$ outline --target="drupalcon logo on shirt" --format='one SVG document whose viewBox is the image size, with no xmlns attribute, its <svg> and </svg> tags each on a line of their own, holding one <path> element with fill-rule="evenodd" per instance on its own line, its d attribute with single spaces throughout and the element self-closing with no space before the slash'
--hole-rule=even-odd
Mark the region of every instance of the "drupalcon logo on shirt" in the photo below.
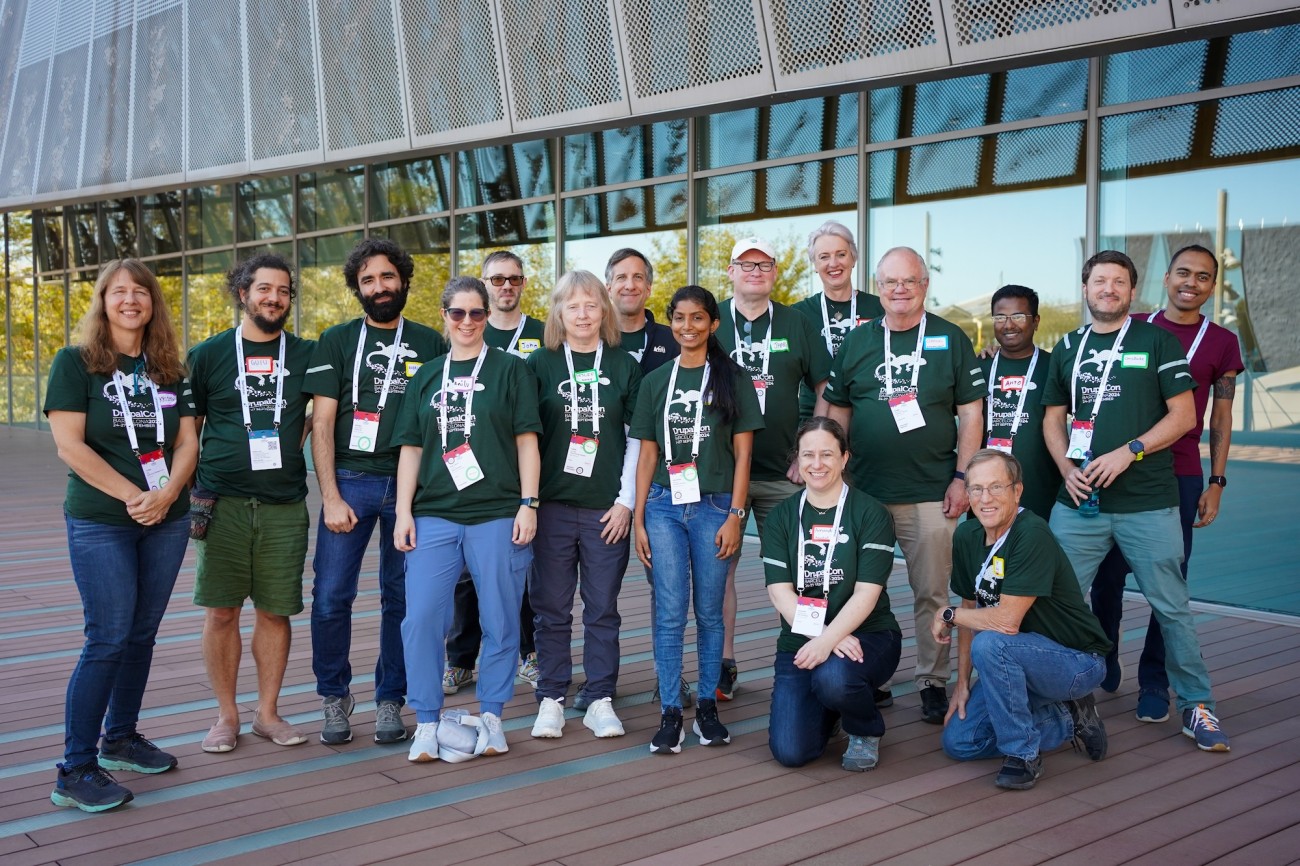
<svg viewBox="0 0 1300 866">
<path fill-rule="evenodd" d="M 274 411 L 277 380 L 287 380 L 292 374 L 288 368 L 282 368 L 275 359 L 247 358 L 245 374 L 237 376 L 233 387 L 238 392 L 244 392 L 250 411 Z M 287 405 L 287 399 L 280 402 L 283 410 Z"/>
<path fill-rule="evenodd" d="M 383 389 L 390 363 L 396 353 L 393 376 L 389 388 L 391 394 L 404 394 L 408 380 L 418 371 L 420 364 L 415 362 L 418 352 L 410 348 L 409 344 L 405 342 L 386 346 L 376 340 L 374 349 L 365 356 L 365 365 L 374 375 L 373 387 L 376 394 Z"/>
</svg>

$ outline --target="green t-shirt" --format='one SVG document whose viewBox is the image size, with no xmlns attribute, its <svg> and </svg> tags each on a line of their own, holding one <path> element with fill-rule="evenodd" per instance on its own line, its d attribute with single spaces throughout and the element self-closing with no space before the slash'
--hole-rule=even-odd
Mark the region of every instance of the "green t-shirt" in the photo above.
<svg viewBox="0 0 1300 866">
<path fill-rule="evenodd" d="M 88 372 L 78 346 L 59 349 L 52 363 L 44 403 L 44 412 L 67 411 L 85 414 L 84 442 L 119 474 L 130 480 L 142 491 L 148 488 L 141 464 L 133 452 L 113 381 L 119 382 L 128 405 L 141 455 L 158 449 L 155 408 L 152 389 L 142 370 L 138 381 L 135 373 L 138 359 L 118 354 L 116 371 L 112 377 Z M 125 503 L 95 488 L 70 471 L 64 506 L 67 513 L 75 518 L 111 525 L 133 526 L 137 524 L 127 513 Z M 189 379 L 159 385 L 159 402 L 162 408 L 164 431 L 163 453 L 169 469 L 173 463 L 173 449 L 181 418 L 195 415 Z M 182 516 L 188 508 L 188 498 L 181 495 L 167 513 L 168 520 Z"/>
<path fill-rule="evenodd" d="M 991 438 L 1012 440 L 1012 453 L 1022 464 L 1024 489 L 1021 504 L 1044 519 L 1048 519 L 1062 482 L 1059 472 L 1046 447 L 1042 432 L 1044 411 L 1042 398 L 1049 371 L 1050 353 L 1040 349 L 1025 399 L 1019 426 L 1013 439 L 1010 432 L 1032 358 L 1012 359 L 1000 356 L 996 360 L 996 381 L 990 380 L 994 359 L 981 360 L 981 367 L 988 385 L 984 415 L 984 444 Z M 992 411 L 992 426 L 988 423 Z"/>
<path fill-rule="evenodd" d="M 507 351 L 518 358 L 525 359 L 533 352 L 542 347 L 545 325 L 544 321 L 524 315 L 522 321 L 523 326 L 516 341 L 517 328 L 505 330 L 496 328 L 488 321 L 484 334 L 484 341 L 492 348 Z"/>
<path fill-rule="evenodd" d="M 635 360 L 639 360 L 646 346 L 646 329 L 644 328 L 633 332 L 623 332 L 621 335 L 620 343 L 618 348 L 629 354 Z"/>
<path fill-rule="evenodd" d="M 840 522 L 840 535 L 834 551 L 829 578 L 831 583 L 825 622 L 831 622 L 851 597 L 858 582 L 886 586 L 893 566 L 893 552 L 896 539 L 890 514 L 874 497 L 850 487 Z M 778 504 L 768 517 L 761 547 L 767 585 L 786 583 L 797 586 L 797 560 L 802 557 L 805 567 L 804 597 L 823 598 L 822 576 L 828 543 L 813 540 L 812 528 L 816 525 L 829 526 L 834 518 L 835 507 L 822 511 L 805 504 L 801 522 L 799 512 L 800 494 L 795 494 Z M 882 591 L 872 611 L 854 633 L 900 630 L 891 610 L 887 592 Z M 777 651 L 795 652 L 810 640 L 807 636 L 794 633 L 783 616 Z"/>
<path fill-rule="evenodd" d="M 918 403 L 926 425 L 900 434 L 891 411 L 884 378 L 888 369 L 896 397 L 910 391 L 919 326 L 890 335 L 893 365 L 885 363 L 884 318 L 876 319 L 850 332 L 835 359 L 824 394 L 830 404 L 851 407 L 851 471 L 854 484 L 887 504 L 941 501 L 954 476 L 956 464 L 957 427 L 953 420 L 957 406 L 984 400 L 985 380 L 968 337 L 957 326 L 933 314 L 925 315 L 925 339 L 918 378 Z"/>
<path fill-rule="evenodd" d="M 364 318 L 358 319 L 329 328 L 321 335 L 311 360 L 303 388 L 308 393 L 336 399 L 338 404 L 334 429 L 335 468 L 388 476 L 395 476 L 400 449 L 392 444 L 391 437 L 408 384 L 422 364 L 446 353 L 447 345 L 442 335 L 427 326 L 408 320 L 403 321 L 401 344 L 398 348 L 387 400 L 380 418 L 377 440 L 373 453 L 350 449 L 354 409 L 352 391 L 357 345 Z M 378 411 L 379 399 L 393 354 L 396 329 L 367 327 L 357 395 L 360 411 L 371 413 Z"/>
<path fill-rule="evenodd" d="M 824 302 L 824 292 L 819 292 L 792 305 L 791 309 L 798 311 L 809 319 L 832 358 L 837 354 L 844 339 L 850 331 L 862 324 L 884 315 L 883 306 L 878 296 L 856 290 L 856 311 L 852 309 L 851 301 L 834 301 Z M 816 392 L 802 384 L 800 391 L 800 421 L 811 417 L 815 408 Z M 856 321 L 849 320 L 856 312 Z"/>
<path fill-rule="evenodd" d="M 545 502 L 557 502 L 581 508 L 608 509 L 618 496 L 626 445 L 625 425 L 630 424 L 642 376 L 639 365 L 628 353 L 607 347 L 602 353 L 597 385 L 576 383 L 570 379 L 565 352 L 543 348 L 530 355 L 527 363 L 537 379 L 539 412 L 542 421 L 540 498 Z M 572 431 L 571 417 L 573 391 L 576 387 L 578 409 L 578 435 L 590 438 L 594 433 L 592 417 L 594 387 L 599 406 L 600 430 L 594 467 L 590 477 L 564 472 Z M 594 369 L 596 352 L 572 352 L 575 375 Z"/>
<path fill-rule="evenodd" d="M 980 571 L 993 545 L 987 544 L 984 527 L 977 520 L 966 520 L 956 528 L 953 540 L 951 589 L 960 598 L 975 601 L 978 607 L 997 606 L 1002 594 L 1036 598 L 1020 624 L 1020 631 L 1042 635 L 1062 645 L 1079 651 L 1104 655 L 1112 648 L 1096 617 L 1085 603 L 1073 568 L 1047 524 L 1041 517 L 1026 509 L 1019 513 L 1005 541 L 983 576 Z"/>
<path fill-rule="evenodd" d="M 409 445 L 423 448 L 412 510 L 415 516 L 439 517 L 466 526 L 514 516 L 519 508 L 521 496 L 516 435 L 541 432 L 535 379 L 524 362 L 505 352 L 488 351 L 473 388 L 470 446 L 484 477 L 459 491 L 444 461 L 443 452 L 463 445 L 467 391 L 452 388 L 447 406 L 448 430 L 446 450 L 441 437 L 440 405 L 444 391 L 443 370 L 445 355 L 426 363 L 411 382 L 411 399 L 405 399 L 391 439 L 395 446 Z M 477 358 L 451 362 L 449 375 L 452 382 L 469 380 Z"/>
<path fill-rule="evenodd" d="M 671 486 L 665 462 L 664 415 L 668 411 L 673 443 L 668 456 L 674 464 L 690 462 L 695 418 L 705 366 L 679 369 L 674 389 L 673 402 L 667 405 L 669 379 L 676 365 L 671 363 L 654 370 L 643 380 L 632 419 L 630 437 L 656 443 L 659 453 L 653 482 L 667 488 Z M 753 386 L 748 376 L 738 372 L 735 376 L 735 387 L 740 414 L 730 422 L 724 422 L 710 402 L 706 402 L 701 421 L 700 450 L 696 461 L 701 494 L 732 493 L 735 462 L 732 438 L 736 434 L 763 429 L 764 422 Z"/>
<path fill-rule="evenodd" d="M 773 303 L 771 317 L 765 312 L 751 323 L 752 335 L 744 332 L 745 318 L 735 312 L 733 300 L 720 304 L 721 324 L 716 333 L 719 342 L 745 370 L 755 382 L 766 382 L 766 392 L 763 429 L 755 435 L 751 475 L 754 480 L 783 480 L 789 468 L 799 420 L 799 390 L 802 385 L 811 389 L 828 377 L 831 359 L 809 321 L 785 305 Z M 765 377 L 763 371 L 764 359 L 771 353 Z M 740 332 L 739 349 L 736 336 Z"/>
<path fill-rule="evenodd" d="M 278 433 L 282 468 L 252 471 L 248 435 L 244 425 L 239 387 L 246 382 L 252 431 L 274 430 L 274 409 L 277 390 L 279 339 L 263 342 L 243 341 L 246 369 L 267 369 L 275 372 L 240 374 L 234 341 L 238 329 L 227 329 L 192 347 L 188 360 L 196 414 L 204 419 L 201 454 L 197 473 L 200 484 L 224 496 L 255 499 L 269 504 L 287 504 L 303 500 L 307 496 L 306 465 L 301 444 L 310 394 L 302 388 L 316 343 L 286 332 L 282 414 Z"/>
<path fill-rule="evenodd" d="M 1174 335 L 1154 325 L 1132 319 L 1117 360 L 1113 363 L 1098 417 L 1092 418 L 1092 409 L 1107 359 L 1111 356 L 1118 330 L 1107 334 L 1089 333 L 1084 346 L 1084 327 L 1065 335 L 1053 350 L 1042 401 L 1045 406 L 1064 405 L 1070 413 L 1073 364 L 1081 349 L 1085 352 L 1074 394 L 1078 421 L 1094 421 L 1092 450 L 1095 455 L 1105 454 L 1144 434 L 1168 413 L 1167 399 L 1196 388 L 1183 348 Z M 1171 449 L 1147 453 L 1098 494 L 1102 513 L 1136 513 L 1179 506 L 1179 496 Z M 1070 507 L 1076 507 L 1063 486 L 1056 500 Z"/>
</svg>

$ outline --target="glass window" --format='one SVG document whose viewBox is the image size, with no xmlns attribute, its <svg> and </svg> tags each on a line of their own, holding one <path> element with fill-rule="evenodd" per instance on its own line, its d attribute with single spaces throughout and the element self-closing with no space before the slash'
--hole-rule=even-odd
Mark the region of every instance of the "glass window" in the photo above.
<svg viewBox="0 0 1300 866">
<path fill-rule="evenodd" d="M 298 191 L 299 198 L 298 217 L 298 232 L 308 232 L 361 224 L 364 217 L 364 166 L 356 166 L 325 172 L 299 174 Z"/>
<path fill-rule="evenodd" d="M 481 272 L 481 263 L 489 253 L 506 248 L 522 258 L 527 284 L 521 307 L 527 315 L 545 319 L 547 302 L 555 281 L 556 257 L 554 206 L 549 202 L 534 206 L 465 214 L 458 217 L 458 269 L 460 273 L 478 276 Z"/>
<path fill-rule="evenodd" d="M 700 169 L 720 168 L 758 160 L 760 140 L 759 127 L 759 108 L 750 108 L 712 114 L 697 120 L 697 132 L 699 136 L 697 164 Z"/>
<path fill-rule="evenodd" d="M 911 136 L 921 136 L 981 126 L 987 123 L 990 76 L 986 74 L 924 82 L 911 88 L 914 92 L 912 128 L 910 132 Z"/>
<path fill-rule="evenodd" d="M 37 322 L 39 368 L 37 372 L 37 379 L 42 396 L 53 359 L 58 350 L 67 345 L 66 296 L 64 281 L 59 278 L 57 281 L 41 282 L 38 289 L 36 318 Z M 37 427 L 45 426 L 44 416 L 37 414 Z"/>
<path fill-rule="evenodd" d="M 57 209 L 34 212 L 36 216 L 35 244 L 38 267 L 41 272 L 60 271 L 66 267 L 65 243 L 62 209 Z"/>
<path fill-rule="evenodd" d="M 480 148 L 456 155 L 459 206 L 465 207 L 501 203 L 524 198 L 554 194 L 549 140 L 537 140 L 515 144 Z"/>
<path fill-rule="evenodd" d="M 434 213 L 448 209 L 449 155 L 442 154 L 431 158 L 402 162 L 377 164 L 371 167 L 371 221 L 379 221 Z"/>
<path fill-rule="evenodd" d="M 71 235 L 72 259 L 70 267 L 95 267 L 101 262 L 99 221 L 95 202 L 68 207 L 69 228 Z"/>
<path fill-rule="evenodd" d="M 130 198 L 103 201 L 99 204 L 103 221 L 100 237 L 100 245 L 101 261 L 137 256 L 136 200 Z"/>
<path fill-rule="evenodd" d="M 182 265 L 179 257 L 150 261 L 149 266 L 157 278 L 166 304 L 170 324 L 179 337 L 182 333 L 184 284 L 182 276 Z"/>
<path fill-rule="evenodd" d="M 441 329 L 440 303 L 442 292 L 451 276 L 450 221 L 446 216 L 422 221 L 396 224 L 378 228 L 374 232 L 375 236 L 387 237 L 397 243 L 412 257 L 415 267 L 405 314 L 408 318 Z M 473 267 L 462 272 L 478 274 Z"/>
<path fill-rule="evenodd" d="M 1236 34 L 1228 38 L 1228 51 L 1224 69 L 1222 85 L 1229 86 L 1277 78 L 1300 75 L 1300 25 L 1293 24 L 1252 32 Z"/>
<path fill-rule="evenodd" d="M 227 290 L 226 274 L 234 265 L 234 254 L 228 250 L 186 257 L 188 318 L 185 326 L 186 346 L 190 347 L 236 324 L 237 316 L 233 301 Z"/>
<path fill-rule="evenodd" d="M 26 426 L 35 426 L 37 417 L 35 348 L 36 344 L 36 302 L 32 280 L 28 279 L 11 279 L 9 286 L 8 305 L 10 336 L 10 358 L 12 381 L 12 410 L 14 423 Z"/>
<path fill-rule="evenodd" d="M 1106 56 L 1101 59 L 1102 105 L 1108 105 L 1197 92 L 1202 88 L 1209 45 L 1207 39 L 1143 49 Z"/>
<path fill-rule="evenodd" d="M 143 257 L 180 252 L 182 248 L 181 225 L 181 192 L 165 192 L 143 197 L 141 201 L 141 217 L 140 250 Z"/>
<path fill-rule="evenodd" d="M 1010 70 L 1005 73 L 1005 86 L 1000 119 L 1005 122 L 1085 110 L 1088 69 L 1088 60 L 1077 60 Z"/>
<path fill-rule="evenodd" d="M 187 249 L 199 249 L 233 244 L 234 239 L 233 226 L 234 215 L 233 200 L 234 184 L 223 184 L 214 186 L 201 187 L 188 190 L 185 194 Z"/>
<path fill-rule="evenodd" d="M 238 238 L 240 243 L 290 235 L 293 230 L 292 178 L 284 176 L 243 181 L 239 183 Z"/>
<path fill-rule="evenodd" d="M 566 199 L 564 203 L 566 240 L 596 237 L 608 237 L 685 225 L 687 208 L 687 186 L 685 181 L 648 187 L 626 189 Z"/>
<path fill-rule="evenodd" d="M 343 265 L 352 249 L 362 237 L 360 230 L 336 235 L 300 239 L 298 243 L 299 257 L 298 305 L 300 326 L 297 332 L 305 338 L 315 339 L 328 327 L 355 318 L 360 309 L 343 276 Z"/>
<path fill-rule="evenodd" d="M 29 275 L 33 272 L 34 262 L 34 250 L 33 213 L 29 211 L 17 211 L 5 215 L 7 230 L 9 276 Z"/>
<path fill-rule="evenodd" d="M 69 341 L 76 342 L 79 328 L 82 319 L 91 307 L 95 285 L 97 280 L 97 271 L 86 270 L 72 273 L 69 278 L 68 301 L 68 320 L 70 328 Z"/>
</svg>

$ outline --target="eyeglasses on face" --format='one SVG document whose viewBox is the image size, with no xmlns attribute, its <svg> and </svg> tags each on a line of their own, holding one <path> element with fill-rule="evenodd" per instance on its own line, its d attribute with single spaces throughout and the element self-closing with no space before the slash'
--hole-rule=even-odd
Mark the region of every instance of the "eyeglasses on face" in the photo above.
<svg viewBox="0 0 1300 866">
<path fill-rule="evenodd" d="M 512 275 L 508 276 L 502 275 L 493 275 L 486 278 L 486 281 L 497 287 L 505 285 L 507 281 L 512 286 L 521 286 L 526 278 L 522 275 Z"/>
<path fill-rule="evenodd" d="M 994 324 L 1001 325 L 1012 322 L 1018 325 L 1023 325 L 1031 317 L 1025 313 L 1015 313 L 1013 314 L 996 314 L 992 315 L 992 320 Z"/>
<path fill-rule="evenodd" d="M 488 318 L 488 310 L 481 308 L 476 308 L 468 310 L 459 308 L 445 307 L 443 312 L 452 322 L 461 323 L 468 314 L 472 323 L 482 323 Z"/>
<path fill-rule="evenodd" d="M 737 267 L 742 271 L 748 273 L 756 269 L 763 273 L 769 273 L 775 270 L 776 265 L 774 261 L 766 261 L 760 262 L 733 260 L 732 264 Z"/>
<path fill-rule="evenodd" d="M 901 286 L 911 290 L 917 289 L 921 285 L 922 280 L 918 278 L 910 277 L 902 280 L 891 278 L 880 281 L 879 285 L 889 291 L 895 290 Z"/>
<path fill-rule="evenodd" d="M 987 486 L 977 485 L 967 487 L 968 498 L 974 500 L 980 499 L 986 492 L 994 498 L 999 498 L 1005 493 L 1011 489 L 1013 485 L 995 483 Z"/>
</svg>

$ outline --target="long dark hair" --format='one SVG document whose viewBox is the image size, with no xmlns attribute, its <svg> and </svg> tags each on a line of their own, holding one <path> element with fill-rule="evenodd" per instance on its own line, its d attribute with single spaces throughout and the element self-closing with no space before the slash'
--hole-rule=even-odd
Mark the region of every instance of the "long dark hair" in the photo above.
<svg viewBox="0 0 1300 866">
<path fill-rule="evenodd" d="M 707 361 L 710 372 L 709 385 L 703 398 L 719 412 L 723 421 L 729 423 L 739 416 L 739 403 L 736 391 L 736 377 L 743 372 L 740 367 L 730 356 L 714 334 L 710 334 L 707 341 Z M 711 292 L 697 285 L 687 285 L 676 290 L 669 303 L 666 312 L 670 325 L 676 307 L 680 302 L 689 301 L 699 304 L 708 313 L 711 322 L 720 322 L 720 312 L 716 298 Z"/>
</svg>

